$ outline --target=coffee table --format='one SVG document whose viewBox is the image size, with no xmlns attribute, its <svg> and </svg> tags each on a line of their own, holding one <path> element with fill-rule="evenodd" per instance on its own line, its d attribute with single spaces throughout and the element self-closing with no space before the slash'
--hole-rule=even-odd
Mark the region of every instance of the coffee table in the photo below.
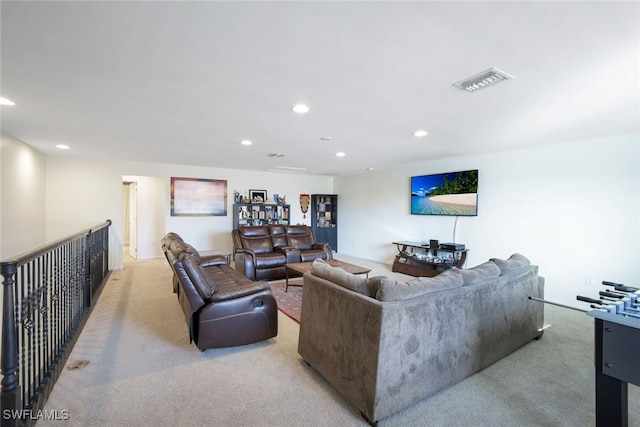
<svg viewBox="0 0 640 427">
<path fill-rule="evenodd" d="M 302 275 L 311 271 L 312 267 L 313 261 L 308 262 L 290 263 L 285 265 L 285 292 L 287 292 L 289 286 L 303 286 L 301 285 L 289 285 L 289 273 L 291 272 L 298 273 Z M 372 270 L 367 268 L 348 263 L 335 259 L 323 260 L 333 267 L 341 268 L 342 269 L 349 273 L 358 275 L 361 274 L 365 274 L 368 279 L 368 273 Z"/>
</svg>

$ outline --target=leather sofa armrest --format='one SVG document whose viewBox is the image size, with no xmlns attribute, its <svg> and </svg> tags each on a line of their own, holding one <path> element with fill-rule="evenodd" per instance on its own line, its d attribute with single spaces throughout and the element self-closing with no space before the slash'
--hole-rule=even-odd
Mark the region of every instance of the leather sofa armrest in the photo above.
<svg viewBox="0 0 640 427">
<path fill-rule="evenodd" d="M 285 255 L 287 264 L 293 263 L 297 263 L 301 262 L 301 258 L 300 251 L 291 246 L 282 246 L 274 248 L 274 251 L 282 253 Z"/>
<path fill-rule="evenodd" d="M 239 272 L 243 274 L 247 277 L 252 280 L 256 280 L 256 270 L 255 265 L 256 255 L 253 250 L 249 249 L 236 248 L 234 254 L 235 269 Z"/>
<path fill-rule="evenodd" d="M 332 250 L 331 246 L 327 243 L 323 242 L 324 243 L 315 243 L 312 245 L 312 249 L 316 249 L 325 251 L 327 254 L 331 254 L 332 256 Z"/>
<path fill-rule="evenodd" d="M 240 248 L 236 248 L 234 254 L 245 254 L 249 256 L 254 259 L 255 259 L 256 255 L 255 252 L 251 249 Z"/>
<path fill-rule="evenodd" d="M 227 259 L 225 256 L 221 255 L 211 255 L 213 256 L 201 257 L 201 261 L 200 266 L 205 267 L 220 265 L 228 265 Z"/>
<path fill-rule="evenodd" d="M 235 299 L 239 298 L 264 291 L 270 291 L 270 286 L 263 282 L 252 282 L 254 283 L 240 285 L 233 287 L 220 291 L 215 292 L 209 299 L 209 301 L 214 302 L 226 301 Z"/>
</svg>

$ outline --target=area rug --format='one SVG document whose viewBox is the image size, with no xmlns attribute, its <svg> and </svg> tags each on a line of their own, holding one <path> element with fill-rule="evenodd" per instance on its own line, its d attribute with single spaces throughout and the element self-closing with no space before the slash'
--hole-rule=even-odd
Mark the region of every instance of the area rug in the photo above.
<svg viewBox="0 0 640 427">
<path fill-rule="evenodd" d="M 279 310 L 283 313 L 297 322 L 300 323 L 301 314 L 302 288 L 301 286 L 291 286 L 294 285 L 302 285 L 302 277 L 289 279 L 289 287 L 288 292 L 285 292 L 285 280 L 278 280 L 269 282 Z"/>
</svg>

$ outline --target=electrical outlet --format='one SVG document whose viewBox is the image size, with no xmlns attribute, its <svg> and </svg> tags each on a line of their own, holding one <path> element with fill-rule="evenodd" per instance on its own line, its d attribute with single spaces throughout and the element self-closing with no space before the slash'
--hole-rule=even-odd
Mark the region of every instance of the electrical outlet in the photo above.
<svg viewBox="0 0 640 427">
<path fill-rule="evenodd" d="M 585 285 L 589 286 L 593 286 L 593 278 L 591 276 L 587 275 L 585 277 Z"/>
</svg>

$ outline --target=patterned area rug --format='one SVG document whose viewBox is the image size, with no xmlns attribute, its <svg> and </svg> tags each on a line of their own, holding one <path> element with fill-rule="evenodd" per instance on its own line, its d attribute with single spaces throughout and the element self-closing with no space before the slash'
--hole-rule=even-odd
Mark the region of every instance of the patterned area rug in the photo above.
<svg viewBox="0 0 640 427">
<path fill-rule="evenodd" d="M 291 286 L 292 284 L 297 285 L 302 285 L 302 277 L 289 279 L 289 287 L 288 292 L 285 292 L 285 280 L 278 280 L 269 282 L 273 294 L 276 299 L 278 308 L 281 312 L 288 316 L 300 324 L 301 312 L 302 290 L 301 286 Z"/>
</svg>

